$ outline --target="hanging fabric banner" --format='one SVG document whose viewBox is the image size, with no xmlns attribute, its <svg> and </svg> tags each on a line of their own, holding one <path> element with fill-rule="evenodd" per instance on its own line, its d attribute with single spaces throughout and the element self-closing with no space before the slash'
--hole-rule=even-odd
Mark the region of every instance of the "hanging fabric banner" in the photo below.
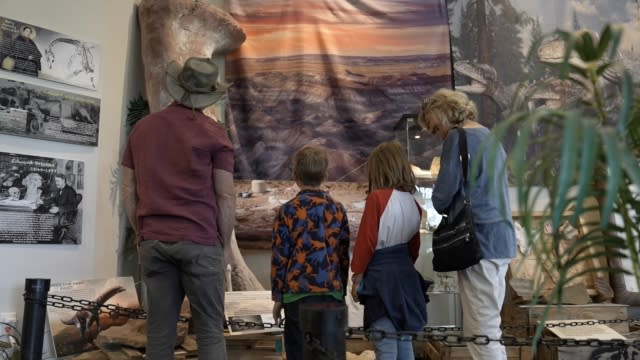
<svg viewBox="0 0 640 360">
<path fill-rule="evenodd" d="M 424 97 L 440 87 L 451 87 L 451 61 L 445 0 L 408 0 L 404 1 L 374 0 L 341 1 L 331 0 L 270 0 L 264 1 L 230 0 L 230 13 L 241 25 L 247 36 L 246 42 L 235 52 L 227 55 L 226 64 L 227 81 L 234 83 L 229 93 L 227 120 L 236 152 L 236 177 L 243 179 L 291 179 L 290 156 L 303 145 L 312 144 L 323 146 L 330 151 L 329 181 L 366 181 L 363 165 L 372 149 L 381 142 L 394 139 L 393 128 L 403 114 L 417 112 Z"/>
</svg>

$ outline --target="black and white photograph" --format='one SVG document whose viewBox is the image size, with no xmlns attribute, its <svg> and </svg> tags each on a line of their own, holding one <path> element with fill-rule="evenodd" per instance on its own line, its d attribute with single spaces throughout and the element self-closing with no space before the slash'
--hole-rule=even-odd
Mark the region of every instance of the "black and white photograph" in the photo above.
<svg viewBox="0 0 640 360">
<path fill-rule="evenodd" d="M 0 152 L 0 243 L 29 244 L 80 244 L 82 236 L 82 203 L 84 188 L 84 163 L 79 161 Z"/>
<path fill-rule="evenodd" d="M 0 69 L 90 89 L 96 90 L 99 82 L 100 50 L 98 44 L 23 22 L 17 20 L 0 17 Z"/>
<path fill-rule="evenodd" d="M 0 78 L 0 133 L 33 138 L 84 145 L 97 146 L 98 140 L 100 105 L 99 99 L 63 91 L 43 87 L 21 82 Z"/>
</svg>

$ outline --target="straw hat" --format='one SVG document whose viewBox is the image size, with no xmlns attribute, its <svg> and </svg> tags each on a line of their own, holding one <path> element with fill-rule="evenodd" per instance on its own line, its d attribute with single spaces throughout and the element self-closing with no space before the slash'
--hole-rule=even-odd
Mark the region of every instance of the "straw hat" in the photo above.
<svg viewBox="0 0 640 360">
<path fill-rule="evenodd" d="M 187 107 L 200 109 L 208 107 L 221 99 L 225 95 L 230 84 L 218 82 L 218 68 L 211 58 L 207 58 L 189 57 L 182 66 L 173 60 L 167 67 L 165 81 L 168 92 L 177 102 Z"/>
</svg>

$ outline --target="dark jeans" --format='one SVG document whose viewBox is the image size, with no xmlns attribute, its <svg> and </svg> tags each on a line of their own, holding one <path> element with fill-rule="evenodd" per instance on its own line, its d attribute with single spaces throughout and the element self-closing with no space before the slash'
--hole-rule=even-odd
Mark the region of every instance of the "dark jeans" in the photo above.
<svg viewBox="0 0 640 360">
<path fill-rule="evenodd" d="M 147 335 L 148 339 L 146 354 L 146 358 L 152 360 L 167 360 L 174 359 L 174 348 L 176 340 L 176 327 L 182 302 L 186 294 L 189 299 L 198 348 L 199 359 L 211 359 L 222 360 L 226 359 L 226 349 L 223 330 L 224 321 L 224 277 L 223 250 L 221 246 L 206 246 L 187 241 L 171 242 L 164 242 L 153 240 L 145 240 L 141 243 L 140 254 L 143 271 L 143 280 L 146 286 L 148 303 Z"/>
<path fill-rule="evenodd" d="M 312 295 L 293 302 L 284 304 L 285 325 L 284 332 L 285 349 L 287 358 L 287 360 L 302 360 L 303 356 L 304 340 L 302 330 L 300 326 L 300 315 L 299 313 L 301 304 L 318 303 L 343 303 L 332 296 L 318 295 Z"/>
</svg>

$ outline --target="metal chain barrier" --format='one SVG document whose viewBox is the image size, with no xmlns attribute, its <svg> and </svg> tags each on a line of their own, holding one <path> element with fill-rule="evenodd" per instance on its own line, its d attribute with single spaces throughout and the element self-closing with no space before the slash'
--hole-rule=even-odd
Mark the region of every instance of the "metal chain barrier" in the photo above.
<svg viewBox="0 0 640 360">
<path fill-rule="evenodd" d="M 95 315 L 105 313 L 113 317 L 120 316 L 125 316 L 131 319 L 147 319 L 146 311 L 142 309 L 125 308 L 112 304 L 100 304 L 96 302 L 82 299 L 78 300 L 68 296 L 64 296 L 48 294 L 47 306 L 58 308 L 70 309 L 76 311 L 89 311 Z M 180 321 L 186 322 L 189 320 L 181 316 Z"/>
<path fill-rule="evenodd" d="M 629 346 L 640 348 L 640 340 L 636 340 L 564 339 L 552 337 L 543 337 L 536 340 L 532 337 L 522 338 L 508 335 L 504 335 L 499 338 L 491 338 L 485 335 L 461 336 L 462 327 L 426 326 L 420 331 L 410 331 L 388 332 L 380 330 L 366 330 L 362 327 L 348 327 L 345 331 L 346 338 L 352 338 L 356 336 L 362 336 L 370 340 L 389 338 L 405 341 L 418 341 L 422 342 L 435 341 L 441 341 L 449 345 L 471 342 L 481 345 L 486 345 L 492 342 L 498 342 L 506 346 L 532 346 L 535 340 L 536 345 L 543 345 L 570 347 L 612 347 L 617 348 Z M 77 311 L 89 311 L 97 314 L 106 313 L 112 316 L 126 316 L 132 319 L 147 319 L 146 311 L 138 308 L 126 308 L 111 304 L 99 304 L 93 301 L 57 295 L 48 294 L 47 306 L 69 309 Z M 572 321 L 544 324 L 544 328 L 590 326 L 623 323 L 640 323 L 640 319 L 613 319 L 607 320 Z M 234 320 L 225 322 L 225 326 L 235 326 L 245 329 L 259 329 L 284 328 L 284 324 Z M 307 332 L 304 337 L 306 342 L 316 349 L 331 358 L 331 353 L 322 347 L 321 343 Z M 502 330 L 533 329 L 537 325 L 510 325 L 502 326 Z M 188 322 L 188 318 L 180 317 L 179 321 Z"/>
<path fill-rule="evenodd" d="M 231 321 L 226 321 L 224 326 L 235 326 L 243 329 L 263 329 L 280 328 L 284 328 L 284 323 L 280 324 L 264 322 L 257 322 L 237 320 L 233 320 Z"/>
</svg>

